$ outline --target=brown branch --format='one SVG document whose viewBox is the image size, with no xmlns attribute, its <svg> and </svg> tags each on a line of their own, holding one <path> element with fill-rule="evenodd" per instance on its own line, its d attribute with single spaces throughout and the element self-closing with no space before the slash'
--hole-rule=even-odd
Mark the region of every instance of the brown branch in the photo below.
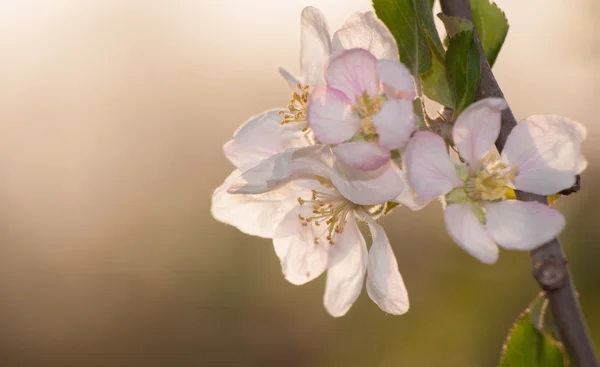
<svg viewBox="0 0 600 367">
<path fill-rule="evenodd" d="M 548 298 L 562 340 L 568 352 L 578 367 L 599 367 L 599 365 L 575 291 L 568 267 L 560 242 L 555 238 L 541 247 L 531 252 L 533 275 Z M 475 40 L 479 49 L 481 64 L 481 79 L 476 101 L 487 97 L 504 97 L 487 61 L 480 41 L 476 33 Z M 469 0 L 440 0 L 443 13 L 450 16 L 459 16 L 473 21 Z M 508 108 L 502 112 L 502 127 L 495 146 L 501 151 L 510 132 L 517 122 L 511 110 Z M 546 197 L 529 193 L 517 191 L 517 199 L 527 201 L 537 201 L 547 204 Z"/>
</svg>

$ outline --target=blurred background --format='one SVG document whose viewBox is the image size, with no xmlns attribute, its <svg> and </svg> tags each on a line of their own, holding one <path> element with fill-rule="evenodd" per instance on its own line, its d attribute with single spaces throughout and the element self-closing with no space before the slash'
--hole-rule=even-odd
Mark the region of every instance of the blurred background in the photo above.
<svg viewBox="0 0 600 367">
<path fill-rule="evenodd" d="M 218 1 L 0 0 L 0 331 L 0 366 L 380 366 L 495 366 L 508 328 L 537 292 L 527 253 L 503 252 L 495 266 L 481 264 L 454 245 L 444 230 L 441 209 L 435 204 L 415 214 L 401 208 L 383 220 L 411 296 L 411 309 L 405 316 L 387 316 L 363 293 L 345 318 L 330 318 L 323 307 L 324 276 L 300 288 L 286 282 L 269 240 L 249 237 L 212 219 L 209 211 L 212 192 L 233 169 L 220 150 L 237 126 L 253 114 L 286 104 L 291 94 L 275 68 L 281 65 L 298 72 L 300 9 L 311 4 L 323 10 L 335 31 L 352 12 L 370 10 L 370 0 L 224 0 Z M 596 345 L 600 346 L 600 219 L 600 197 L 594 189 L 600 185 L 600 126 L 598 120 L 600 40 L 599 35 L 600 6 L 591 0 L 498 0 L 512 24 L 494 71 L 518 119 L 534 113 L 562 114 L 580 121 L 590 130 L 585 148 L 590 164 L 583 176 L 583 191 L 558 203 L 569 222 L 561 236 Z"/>
</svg>

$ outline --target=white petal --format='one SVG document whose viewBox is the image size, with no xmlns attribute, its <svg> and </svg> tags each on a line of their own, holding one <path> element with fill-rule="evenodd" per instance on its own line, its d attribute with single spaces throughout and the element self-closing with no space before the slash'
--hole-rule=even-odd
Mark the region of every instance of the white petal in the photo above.
<svg viewBox="0 0 600 367">
<path fill-rule="evenodd" d="M 358 141 L 358 142 L 343 143 L 334 147 L 333 149 L 335 156 L 341 159 L 347 166 L 365 171 L 370 171 L 378 169 L 388 162 L 390 157 L 390 153 L 381 149 L 379 145 L 375 142 Z"/>
<path fill-rule="evenodd" d="M 582 143 L 587 134 L 586 129 L 580 124 L 565 117 L 552 115 L 537 115 L 529 117 L 517 124 L 510 133 L 501 156 L 512 166 L 517 166 L 519 170 L 514 184 L 517 189 L 542 195 L 550 195 L 572 186 L 575 182 L 575 175 L 580 173 L 586 167 L 586 162 L 582 152 Z"/>
<path fill-rule="evenodd" d="M 404 182 L 404 188 L 398 197 L 391 201 L 393 201 L 401 204 L 413 211 L 418 211 L 425 207 L 429 203 L 421 199 L 416 193 L 410 184 L 407 175 L 406 171 L 399 171 L 400 176 Z"/>
<path fill-rule="evenodd" d="M 466 160 L 469 165 L 472 173 L 477 168 L 479 160 L 491 149 L 500 132 L 501 120 L 501 111 L 507 107 L 506 103 L 503 99 L 497 98 L 486 98 L 472 104 L 463 111 L 459 116 L 453 128 L 453 140 L 462 158 Z"/>
<path fill-rule="evenodd" d="M 275 154 L 280 153 L 289 148 L 305 146 L 307 144 L 301 131 L 297 131 L 286 129 L 280 124 L 282 119 L 277 110 L 270 110 L 251 118 L 237 129 L 233 138 L 224 145 L 224 152 L 226 156 L 237 168 L 250 167 Z"/>
<path fill-rule="evenodd" d="M 546 243 L 557 236 L 561 232 L 565 225 L 565 220 L 562 214 L 555 210 L 541 203 L 535 202 L 526 202 L 514 200 L 509 200 L 493 203 L 486 203 L 486 224 L 488 231 L 496 243 L 502 247 L 511 250 L 532 250 Z"/>
<path fill-rule="evenodd" d="M 383 149 L 389 150 L 400 149 L 405 147 L 415 128 L 415 121 L 412 102 L 407 100 L 391 100 L 384 104 L 381 111 L 372 118 L 373 122 L 379 136 L 379 143 Z"/>
<path fill-rule="evenodd" d="M 382 60 L 378 60 L 376 66 L 378 75 L 380 82 L 384 84 L 385 90 L 388 97 L 412 101 L 416 95 L 414 80 L 410 72 L 407 67 L 398 61 Z"/>
<path fill-rule="evenodd" d="M 383 228 L 368 215 L 362 216 L 366 219 L 373 237 L 373 242 L 368 255 L 368 273 L 366 285 L 367 291 L 371 299 L 384 311 L 388 313 L 398 315 L 403 314 L 409 310 L 409 301 L 407 291 L 401 275 L 398 269 L 397 261 L 387 236 Z"/>
<path fill-rule="evenodd" d="M 376 171 L 362 171 L 348 167 L 339 161 L 335 163 L 331 176 L 331 180 L 340 193 L 349 200 L 357 204 L 364 205 L 372 205 L 381 204 L 395 199 L 402 192 L 404 183 L 399 169 L 390 161 Z"/>
<path fill-rule="evenodd" d="M 294 179 L 307 178 L 312 178 L 319 176 L 329 179 L 332 165 L 332 159 L 330 149 L 326 146 L 310 146 L 302 148 L 293 148 L 270 157 L 262 161 L 256 166 L 248 170 L 243 172 L 241 176 L 232 182 L 228 192 L 234 194 L 259 194 L 273 190 L 289 182 Z"/>
<path fill-rule="evenodd" d="M 298 85 L 302 82 L 297 78 L 290 72 L 284 68 L 279 66 L 278 70 L 279 70 L 280 74 L 285 80 L 291 89 L 295 91 L 298 91 Z"/>
<path fill-rule="evenodd" d="M 376 70 L 376 60 L 374 56 L 366 50 L 354 48 L 356 49 L 345 50 L 331 60 L 327 68 L 325 76 L 328 87 L 342 91 L 353 103 L 357 97 L 363 95 L 364 92 L 371 96 L 376 95 L 379 91 L 379 83 Z"/>
<path fill-rule="evenodd" d="M 333 54 L 343 51 L 344 49 L 361 48 L 368 50 L 378 59 L 398 60 L 398 50 L 396 40 L 386 27 L 375 15 L 372 11 L 364 13 L 354 13 L 334 35 L 332 43 L 332 50 Z"/>
<path fill-rule="evenodd" d="M 277 254 L 280 258 L 282 267 L 282 271 L 286 279 L 293 284 L 300 285 L 312 280 L 319 276 L 327 268 L 328 254 L 328 243 L 323 243 L 315 244 L 315 238 L 320 236 L 313 231 L 313 226 L 302 226 L 299 215 L 310 216 L 312 212 L 311 208 L 304 206 L 298 206 L 288 212 L 280 223 L 275 232 L 273 240 L 274 246 Z"/>
<path fill-rule="evenodd" d="M 452 204 L 447 206 L 444 212 L 444 217 L 447 229 L 454 241 L 462 248 L 470 254 L 484 263 L 488 264 L 495 263 L 498 258 L 498 248 L 486 230 L 480 222 L 472 210 L 471 203 L 465 204 Z"/>
<path fill-rule="evenodd" d="M 360 294 L 367 265 L 367 251 L 364 239 L 358 228 L 353 213 L 350 213 L 344 227 L 344 231 L 334 245 L 329 248 L 329 259 L 324 300 L 324 304 L 328 312 L 335 317 L 344 316 Z"/>
<path fill-rule="evenodd" d="M 279 190 L 258 195 L 233 195 L 226 192 L 234 178 L 240 175 L 240 171 L 234 171 L 225 181 L 223 185 L 215 190 L 212 197 L 211 212 L 214 218 L 224 223 L 235 226 L 241 231 L 248 234 L 268 238 L 272 238 L 277 225 L 279 224 L 286 213 L 297 204 L 293 200 L 289 200 L 291 194 L 286 187 Z"/>
<path fill-rule="evenodd" d="M 447 151 L 446 145 L 442 138 L 431 132 L 424 131 L 422 132 L 417 132 L 409 142 L 403 158 L 407 169 L 409 181 L 417 194 L 424 201 L 429 202 L 435 198 L 446 194 L 454 188 L 463 186 L 463 182 L 458 177 L 454 165 L 451 161 Z"/>
<path fill-rule="evenodd" d="M 327 23 L 324 16 L 321 11 L 313 7 L 307 7 L 303 9 L 301 16 L 301 67 L 304 83 L 313 87 L 324 84 L 324 80 L 325 66 L 330 55 L 331 51 L 331 39 Z"/>
<path fill-rule="evenodd" d="M 307 107 L 307 116 L 308 122 L 314 133 L 318 141 L 327 144 L 338 144 L 350 139 L 357 133 L 360 127 L 360 120 L 356 114 L 352 111 L 351 102 L 345 94 L 338 90 L 331 88 L 317 87 L 310 95 Z"/>
</svg>

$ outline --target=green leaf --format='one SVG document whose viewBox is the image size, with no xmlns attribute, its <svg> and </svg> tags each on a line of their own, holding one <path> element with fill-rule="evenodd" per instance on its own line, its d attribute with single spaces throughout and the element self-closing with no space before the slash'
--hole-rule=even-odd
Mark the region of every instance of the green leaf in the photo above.
<svg viewBox="0 0 600 367">
<path fill-rule="evenodd" d="M 569 363 L 564 352 L 564 348 L 560 344 L 549 338 L 539 331 L 532 319 L 532 309 L 536 307 L 537 298 L 532 304 L 532 308 L 527 308 L 517 319 L 509 333 L 506 341 L 503 347 L 503 351 L 499 367 L 569 367 Z"/>
<path fill-rule="evenodd" d="M 453 96 L 448 83 L 448 79 L 446 73 L 446 69 L 445 60 L 434 54 L 432 60 L 432 64 L 429 70 L 421 76 L 423 92 L 426 96 L 444 106 L 453 108 L 454 106 Z"/>
<path fill-rule="evenodd" d="M 550 310 L 549 303 L 543 292 L 540 292 L 536 298 L 532 302 L 529 307 L 531 315 L 532 322 L 536 327 L 538 331 L 562 348 L 564 348 L 559 334 L 558 327 L 555 322 L 554 316 Z"/>
<path fill-rule="evenodd" d="M 419 97 L 418 97 L 413 100 L 413 110 L 415 118 L 416 118 L 415 125 L 418 129 L 422 128 L 426 128 L 427 124 L 425 120 L 425 108 L 423 100 Z"/>
<path fill-rule="evenodd" d="M 455 17 L 444 17 L 442 18 L 450 36 L 449 45 L 446 55 L 446 68 L 449 87 L 453 94 L 455 112 L 454 116 L 458 116 L 467 106 L 473 102 L 478 90 L 480 78 L 480 63 L 479 52 L 473 38 L 474 34 L 473 26 L 468 20 Z"/>
<path fill-rule="evenodd" d="M 509 24 L 503 11 L 494 3 L 492 3 L 488 0 L 470 0 L 471 8 L 477 31 L 489 64 L 493 65 L 504 42 L 509 28 Z"/>
<path fill-rule="evenodd" d="M 438 16 L 442 21 L 447 31 L 448 38 L 452 38 L 464 31 L 473 31 L 473 23 L 467 19 L 456 16 L 448 16 L 442 13 L 439 13 Z"/>
<path fill-rule="evenodd" d="M 431 67 L 431 54 L 423 32 L 419 25 L 419 21 L 417 17 L 416 6 L 414 2 L 419 0 L 373 0 L 373 6 L 377 15 L 389 29 L 394 36 L 399 47 L 400 61 L 406 65 L 413 73 L 416 76 L 424 73 Z"/>
<path fill-rule="evenodd" d="M 424 94 L 431 99 L 447 107 L 454 107 L 454 103 L 450 89 L 447 80 L 445 62 L 445 50 L 438 33 L 435 24 L 432 11 L 433 1 L 427 3 L 421 0 L 416 0 L 417 12 L 422 31 L 425 35 L 427 43 L 432 55 L 431 66 L 425 73 L 421 75 L 421 81 Z"/>
<path fill-rule="evenodd" d="M 421 30 L 424 34 L 426 38 L 427 44 L 434 55 L 437 53 L 439 56 L 443 58 L 445 51 L 438 33 L 435 24 L 433 16 L 432 7 L 426 2 L 422 0 L 414 0 L 416 5 L 415 9 L 416 9 L 420 24 Z"/>
</svg>

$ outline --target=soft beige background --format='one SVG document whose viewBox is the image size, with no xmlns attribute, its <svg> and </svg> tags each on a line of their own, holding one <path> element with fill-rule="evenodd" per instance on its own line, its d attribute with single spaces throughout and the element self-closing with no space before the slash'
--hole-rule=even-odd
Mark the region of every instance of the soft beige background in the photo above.
<svg viewBox="0 0 600 367">
<path fill-rule="evenodd" d="M 210 218 L 210 195 L 232 169 L 223 156 L 221 146 L 248 116 L 287 103 L 290 91 L 275 69 L 280 64 L 297 71 L 299 47 L 299 13 L 306 4 L 322 8 L 335 30 L 352 11 L 369 10 L 369 0 L 224 0 L 218 1 L 0 0 L 0 366 L 495 366 L 503 338 L 514 319 L 538 290 L 530 277 L 528 254 L 503 252 L 497 266 L 482 265 L 451 243 L 442 227 L 441 211 L 435 204 L 420 213 L 409 213 L 401 209 L 384 220 L 411 296 L 411 312 L 399 317 L 385 315 L 363 294 L 348 315 L 340 319 L 329 318 L 322 306 L 323 278 L 299 288 L 285 282 L 269 241 L 249 237 Z M 516 115 L 556 112 L 584 122 L 590 132 L 586 147 L 590 165 L 583 177 L 583 191 L 559 204 L 569 221 L 563 238 L 595 341 L 600 342 L 600 270 L 596 263 L 600 253 L 600 199 L 594 188 L 600 183 L 598 106 L 600 45 L 598 36 L 600 8 L 594 1 L 576 0 L 499 0 L 512 26 L 494 70 Z"/>
</svg>

